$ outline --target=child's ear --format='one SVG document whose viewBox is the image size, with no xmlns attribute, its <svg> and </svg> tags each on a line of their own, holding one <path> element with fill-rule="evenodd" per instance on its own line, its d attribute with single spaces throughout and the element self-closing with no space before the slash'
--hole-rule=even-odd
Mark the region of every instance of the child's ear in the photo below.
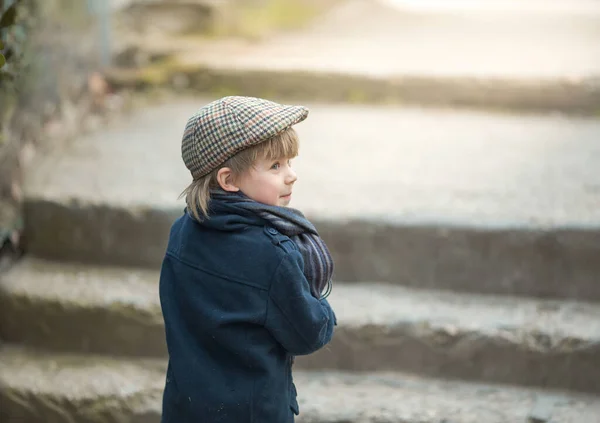
<svg viewBox="0 0 600 423">
<path fill-rule="evenodd" d="M 224 191 L 231 192 L 238 192 L 240 189 L 235 183 L 233 175 L 231 169 L 227 167 L 224 167 L 218 170 L 217 176 L 217 180 L 220 186 Z"/>
</svg>

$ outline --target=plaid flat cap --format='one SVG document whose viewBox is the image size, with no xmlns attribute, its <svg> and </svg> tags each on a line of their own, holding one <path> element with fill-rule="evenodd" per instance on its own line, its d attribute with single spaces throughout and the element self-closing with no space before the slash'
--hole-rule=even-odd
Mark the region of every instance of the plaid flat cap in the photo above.
<svg viewBox="0 0 600 423">
<path fill-rule="evenodd" d="M 250 97 L 228 96 L 212 102 L 198 110 L 187 122 L 183 136 L 181 150 L 183 161 L 195 179 L 205 176 L 241 150 L 270 139 L 293 125 L 302 121 L 308 116 L 308 109 L 302 106 L 283 105 L 263 99 Z"/>
</svg>

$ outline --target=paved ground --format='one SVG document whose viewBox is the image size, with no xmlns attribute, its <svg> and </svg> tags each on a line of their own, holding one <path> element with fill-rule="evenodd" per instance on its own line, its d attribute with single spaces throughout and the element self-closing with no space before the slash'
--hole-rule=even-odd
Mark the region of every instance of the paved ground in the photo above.
<svg viewBox="0 0 600 423">
<path fill-rule="evenodd" d="M 301 152 L 295 163 L 299 176 L 292 204 L 313 216 L 338 219 L 361 217 L 420 222 L 444 222 L 473 225 L 566 225 L 599 227 L 600 221 L 600 120 L 556 117 L 515 116 L 409 108 L 309 105 L 311 113 L 308 119 L 297 127 L 302 139 Z M 77 140 L 70 151 L 49 154 L 29 172 L 26 190 L 30 196 L 62 200 L 77 198 L 82 201 L 138 206 L 171 206 L 179 204 L 176 198 L 190 180 L 180 158 L 180 140 L 184 122 L 196 110 L 209 99 L 175 101 L 144 110 L 96 134 Z"/>
<path fill-rule="evenodd" d="M 525 422 L 536 402 L 546 402 L 540 409 L 561 423 L 596 423 L 600 408 L 597 398 L 581 395 L 571 395 L 555 392 L 430 380 L 406 375 L 374 374 L 351 375 L 346 373 L 317 372 L 295 372 L 295 382 L 298 388 L 301 413 L 298 423 L 399 423 L 437 423 L 444 422 L 467 423 L 492 423 Z M 125 418 L 135 421 L 158 422 L 162 389 L 164 381 L 164 365 L 163 361 L 117 360 L 107 358 L 52 355 L 41 356 L 14 349 L 5 349 L 0 355 L 0 383 L 5 387 L 7 408 L 10 412 L 28 414 L 37 412 L 56 422 L 69 420 L 91 422 L 102 416 L 102 421 L 120 421 Z M 39 401 L 24 405 L 34 392 Z"/>
<path fill-rule="evenodd" d="M 237 69 L 326 71 L 384 77 L 394 76 L 499 78 L 544 80 L 550 78 L 573 79 L 600 76 L 600 8 L 596 2 L 577 1 L 570 4 L 563 2 L 553 2 L 553 7 L 538 3 L 536 7 L 508 7 L 497 1 L 490 2 L 501 7 L 492 8 L 459 6 L 461 2 L 453 1 L 455 8 L 432 2 L 436 7 L 415 7 L 416 1 L 397 1 L 351 0 L 308 28 L 299 32 L 271 37 L 266 41 L 258 43 L 250 41 L 197 43 L 182 53 L 180 60 L 188 64 L 199 64 L 215 68 Z"/>
</svg>

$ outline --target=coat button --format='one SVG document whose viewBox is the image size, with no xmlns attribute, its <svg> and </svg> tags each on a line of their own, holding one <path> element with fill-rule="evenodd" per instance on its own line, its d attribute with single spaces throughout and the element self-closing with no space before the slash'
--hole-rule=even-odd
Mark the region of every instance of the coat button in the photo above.
<svg viewBox="0 0 600 423">
<path fill-rule="evenodd" d="M 269 229 L 268 227 L 268 232 L 273 235 L 276 235 L 278 233 L 276 229 L 270 227 Z"/>
</svg>

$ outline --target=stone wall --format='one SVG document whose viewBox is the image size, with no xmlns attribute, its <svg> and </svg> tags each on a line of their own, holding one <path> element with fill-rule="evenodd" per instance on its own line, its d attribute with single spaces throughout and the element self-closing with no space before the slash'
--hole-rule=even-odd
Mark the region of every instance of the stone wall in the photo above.
<svg viewBox="0 0 600 423">
<path fill-rule="evenodd" d="M 99 68 L 99 40 L 95 20 L 89 12 L 86 0 L 22 0 L 17 20 L 19 25 L 4 35 L 5 45 L 17 48 L 22 54 L 7 61 L 11 71 L 16 75 L 14 79 L 1 79 L 0 84 L 0 209 L 0 263 L 19 254 L 25 244 L 20 237 L 23 224 L 20 213 L 24 168 L 34 155 L 67 142 L 82 131 L 90 129 L 90 116 L 102 116 L 106 105 L 102 102 L 106 89 L 103 80 L 95 71 Z M 9 4 L 8 0 L 0 0 L 0 6 Z"/>
</svg>

